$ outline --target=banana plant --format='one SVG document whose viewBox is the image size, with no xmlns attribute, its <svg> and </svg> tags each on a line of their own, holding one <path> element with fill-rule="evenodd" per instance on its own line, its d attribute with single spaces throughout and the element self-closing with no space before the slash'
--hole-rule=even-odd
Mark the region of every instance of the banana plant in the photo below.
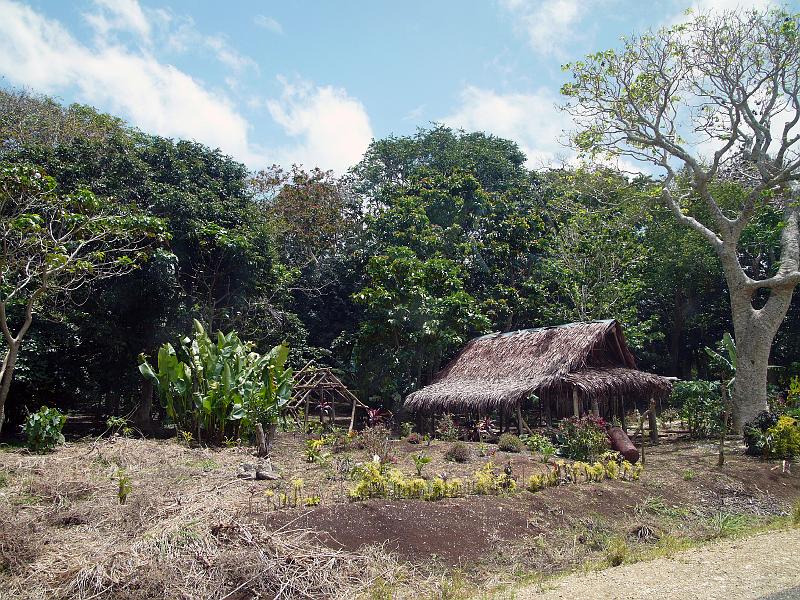
<svg viewBox="0 0 800 600">
<path fill-rule="evenodd" d="M 181 338 L 178 350 L 168 343 L 162 346 L 158 354 L 157 371 L 141 356 L 139 369 L 142 375 L 152 381 L 165 407 L 168 417 L 179 430 L 196 432 L 199 439 L 220 443 L 232 423 L 238 423 L 246 430 L 252 431 L 256 424 L 268 425 L 277 422 L 281 409 L 291 397 L 293 379 L 291 369 L 284 368 L 290 349 L 282 344 L 261 355 L 253 351 L 251 343 L 241 341 L 235 332 L 226 333 L 218 332 L 215 339 L 208 335 L 202 325 L 195 319 L 193 336 Z"/>
<path fill-rule="evenodd" d="M 706 352 L 712 360 L 724 370 L 728 374 L 732 377 L 726 382 L 722 382 L 729 388 L 734 384 L 737 367 L 737 355 L 735 343 L 731 335 L 725 331 L 721 344 L 727 356 L 708 347 L 704 348 Z"/>
</svg>

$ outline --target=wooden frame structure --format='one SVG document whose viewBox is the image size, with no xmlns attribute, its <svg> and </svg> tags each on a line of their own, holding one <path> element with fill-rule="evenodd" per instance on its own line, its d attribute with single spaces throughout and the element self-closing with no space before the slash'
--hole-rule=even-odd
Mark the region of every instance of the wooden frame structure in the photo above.
<svg viewBox="0 0 800 600">
<path fill-rule="evenodd" d="M 336 420 L 336 405 L 349 409 L 350 413 L 349 431 L 353 431 L 357 408 L 367 408 L 341 381 L 332 371 L 331 367 L 318 367 L 311 360 L 304 367 L 294 374 L 293 396 L 284 409 L 296 412 L 304 408 L 304 424 L 307 428 L 312 401 L 318 406 L 329 406 L 328 416 L 332 424 Z M 324 413 L 322 411 L 320 415 L 321 421 Z"/>
</svg>

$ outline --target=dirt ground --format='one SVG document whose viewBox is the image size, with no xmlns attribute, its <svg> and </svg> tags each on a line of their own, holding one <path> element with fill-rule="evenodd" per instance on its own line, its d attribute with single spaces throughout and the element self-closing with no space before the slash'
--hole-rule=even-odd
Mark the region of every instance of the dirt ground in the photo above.
<svg viewBox="0 0 800 600">
<path fill-rule="evenodd" d="M 0 598 L 159 598 L 336 597 L 457 597 L 513 584 L 533 574 L 549 575 L 574 568 L 588 561 L 605 561 L 611 539 L 622 539 L 631 555 L 664 545 L 679 547 L 684 541 L 720 538 L 744 529 L 761 526 L 788 512 L 800 493 L 800 466 L 785 474 L 780 463 L 758 461 L 733 448 L 723 469 L 716 468 L 716 446 L 694 442 L 672 442 L 648 450 L 646 467 L 639 481 L 567 485 L 532 493 L 523 491 L 507 497 L 477 496 L 437 501 L 346 501 L 346 490 L 353 484 L 340 475 L 337 465 L 370 460 L 369 451 L 349 448 L 318 464 L 305 461 L 305 436 L 281 433 L 273 446 L 272 465 L 283 477 L 278 481 L 243 480 L 237 476 L 243 463 L 255 462 L 250 448 L 188 448 L 173 441 L 117 438 L 72 442 L 49 455 L 32 455 L 20 448 L 0 447 Z M 444 460 L 449 443 L 435 440 L 429 447 L 396 440 L 389 447 L 397 467 L 409 475 L 415 471 L 410 455 L 422 450 L 434 460 L 425 467 L 425 475 L 469 476 L 490 460 L 502 467 L 509 464 L 518 481 L 545 468 L 537 455 L 498 452 L 481 458 L 478 444 L 471 444 L 471 459 L 462 465 Z M 303 479 L 295 508 L 277 508 L 275 499 L 281 492 L 290 494 L 297 479 Z M 320 506 L 303 507 L 304 497 L 320 496 Z M 120 479 L 131 486 L 123 505 L 120 500 Z M 453 592 L 455 575 L 462 592 Z"/>
</svg>

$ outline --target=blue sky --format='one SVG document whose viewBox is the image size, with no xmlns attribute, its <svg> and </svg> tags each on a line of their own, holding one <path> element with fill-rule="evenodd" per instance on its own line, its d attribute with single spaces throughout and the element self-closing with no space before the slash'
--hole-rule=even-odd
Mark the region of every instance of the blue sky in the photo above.
<svg viewBox="0 0 800 600">
<path fill-rule="evenodd" d="M 145 131 L 171 137 L 195 139 L 226 152 L 254 169 L 271 164 L 317 166 L 342 172 L 358 160 L 371 139 L 407 133 L 433 122 L 494 133 L 518 141 L 533 167 L 571 157 L 563 143 L 570 121 L 554 107 L 564 75 L 559 65 L 586 53 L 615 45 L 621 35 L 674 21 L 689 7 L 702 10 L 771 5 L 771 0 L 405 0 L 273 1 L 107 0 L 0 0 L 0 84 L 22 86 L 118 114 Z"/>
</svg>

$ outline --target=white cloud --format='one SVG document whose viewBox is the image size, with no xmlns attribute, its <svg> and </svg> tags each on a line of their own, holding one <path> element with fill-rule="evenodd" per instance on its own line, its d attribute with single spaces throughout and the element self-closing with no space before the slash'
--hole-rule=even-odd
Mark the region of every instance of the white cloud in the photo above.
<svg viewBox="0 0 800 600">
<path fill-rule="evenodd" d="M 279 34 L 283 34 L 284 30 L 281 24 L 277 20 L 272 17 L 259 14 L 254 19 L 254 23 L 258 26 L 274 33 Z"/>
<path fill-rule="evenodd" d="M 501 6 L 511 13 L 517 24 L 525 33 L 532 48 L 539 53 L 546 55 L 554 54 L 561 55 L 563 46 L 568 44 L 578 36 L 577 26 L 591 8 L 592 0 L 501 0 Z"/>
<path fill-rule="evenodd" d="M 268 162 L 262 151 L 250 142 L 248 124 L 227 98 L 206 90 L 201 83 L 171 65 L 161 63 L 146 51 L 135 53 L 122 47 L 101 45 L 94 50 L 75 40 L 58 22 L 43 17 L 30 8 L 8 0 L 0 0 L 0 71 L 13 83 L 52 93 L 74 88 L 81 100 L 124 115 L 135 125 L 145 130 L 167 136 L 194 139 L 222 150 L 253 166 Z"/>
<path fill-rule="evenodd" d="M 202 39 L 205 46 L 212 50 L 219 61 L 237 73 L 241 72 L 248 68 L 258 71 L 258 64 L 251 58 L 241 54 L 230 46 L 222 36 L 207 36 Z"/>
<path fill-rule="evenodd" d="M 528 158 L 528 166 L 535 167 L 557 162 L 573 155 L 572 151 L 565 146 L 567 134 L 572 127 L 571 117 L 556 108 L 557 98 L 546 87 L 529 94 L 519 93 L 502 94 L 493 90 L 467 86 L 461 92 L 461 103 L 454 113 L 442 119 L 445 124 L 471 131 L 483 131 L 517 142 Z"/>
<path fill-rule="evenodd" d="M 145 40 L 149 40 L 151 30 L 150 24 L 137 0 L 93 0 L 100 12 L 85 14 L 84 17 L 100 36 L 106 36 L 112 31 L 127 31 L 137 34 Z"/>
<path fill-rule="evenodd" d="M 298 142 L 294 145 L 277 149 L 278 162 L 282 164 L 298 163 L 342 172 L 359 161 L 373 137 L 369 116 L 361 102 L 347 94 L 346 90 L 329 86 L 317 86 L 305 81 L 291 83 L 285 79 L 279 78 L 283 86 L 282 98 L 267 100 L 266 105 L 269 113 L 289 137 L 298 138 Z"/>
</svg>

